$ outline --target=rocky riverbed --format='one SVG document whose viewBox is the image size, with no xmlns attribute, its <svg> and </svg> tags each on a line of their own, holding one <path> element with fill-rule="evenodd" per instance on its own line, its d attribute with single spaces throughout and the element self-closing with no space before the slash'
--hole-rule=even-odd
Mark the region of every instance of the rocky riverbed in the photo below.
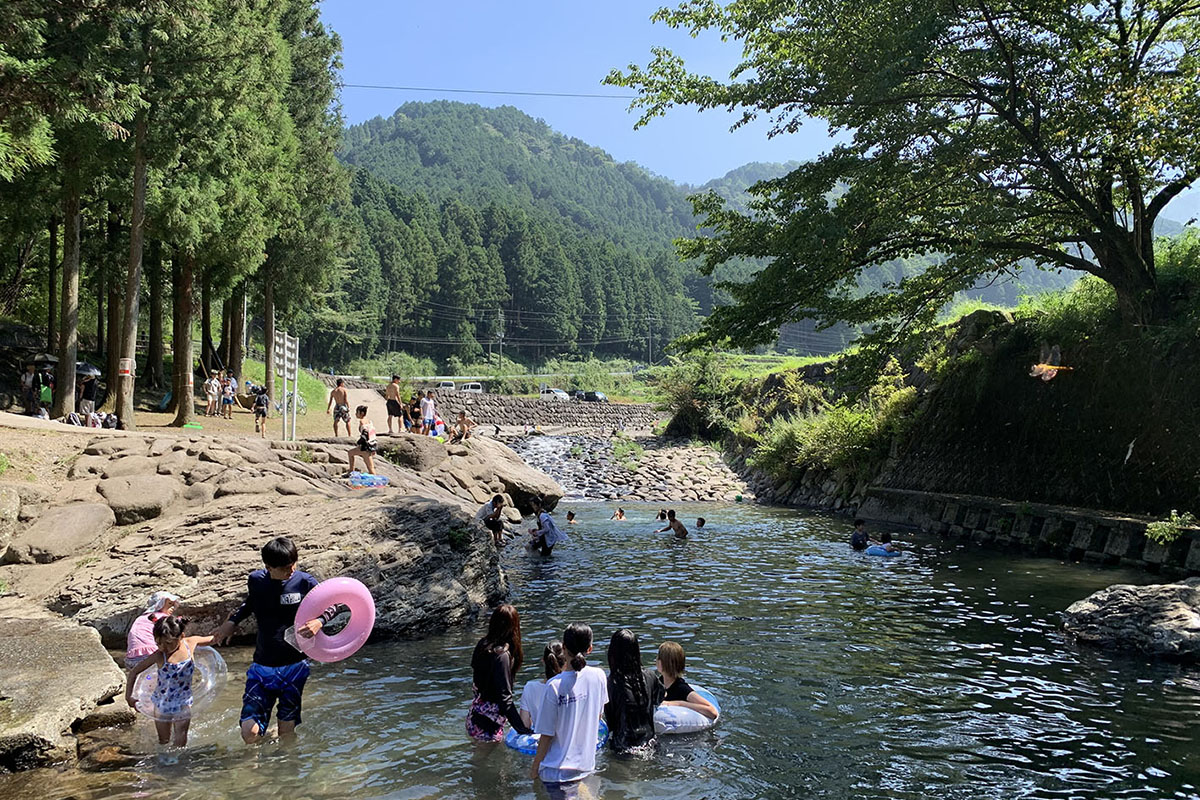
<svg viewBox="0 0 1200 800">
<path fill-rule="evenodd" d="M 66 738 L 122 688 L 119 673 L 101 644 L 123 649 L 127 628 L 153 590 L 178 593 L 197 633 L 215 628 L 244 597 L 247 573 L 262 566 L 258 550 L 272 536 L 287 535 L 299 545 L 300 567 L 322 578 L 348 574 L 366 583 L 377 601 L 376 637 L 420 635 L 464 621 L 505 596 L 508 588 L 490 534 L 473 520 L 478 506 L 496 492 L 511 498 L 509 521 L 516 522 L 536 494 L 557 502 L 564 492 L 553 480 L 526 465 L 503 443 L 482 438 L 450 447 L 425 436 L 382 437 L 377 471 L 390 479 L 389 487 L 353 491 L 345 480 L 347 441 L 270 442 L 265 440 L 112 433 L 83 442 L 56 486 L 0 482 L 0 578 L 10 603 L 0 610 L 0 632 L 31 625 L 8 608 L 50 609 L 51 630 L 69 646 L 39 648 L 0 646 L 0 770 L 71 757 Z M 37 698 L 41 676 L 91 662 L 108 666 L 60 687 L 47 698 Z M 17 707 L 46 705 L 40 715 L 15 714 Z M 240 632 L 247 642 L 255 629 L 247 622 Z M 82 639 L 64 632 L 88 626 Z"/>
<path fill-rule="evenodd" d="M 668 502 L 673 501 L 733 501 L 740 497 L 745 500 L 754 499 L 754 492 L 722 459 L 720 453 L 705 445 L 653 437 L 604 437 L 577 435 L 529 435 L 509 438 L 509 445 L 531 466 L 546 473 L 563 486 L 568 497 L 628 501 Z"/>
</svg>

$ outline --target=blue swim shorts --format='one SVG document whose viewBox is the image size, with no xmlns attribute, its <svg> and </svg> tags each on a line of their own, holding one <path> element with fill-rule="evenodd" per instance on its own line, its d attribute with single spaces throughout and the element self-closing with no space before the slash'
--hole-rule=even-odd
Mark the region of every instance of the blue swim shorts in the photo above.
<svg viewBox="0 0 1200 800">
<path fill-rule="evenodd" d="M 302 693 L 310 671 L 308 661 L 301 661 L 296 663 L 279 667 L 268 667 L 253 662 L 247 671 L 240 722 L 252 719 L 258 724 L 260 731 L 266 731 L 274 705 L 278 702 L 278 720 L 301 724 Z"/>
</svg>

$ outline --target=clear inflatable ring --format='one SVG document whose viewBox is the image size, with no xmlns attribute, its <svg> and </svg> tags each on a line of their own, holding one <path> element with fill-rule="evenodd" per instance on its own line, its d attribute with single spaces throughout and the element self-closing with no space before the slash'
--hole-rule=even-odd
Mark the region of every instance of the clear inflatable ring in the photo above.
<svg viewBox="0 0 1200 800">
<path fill-rule="evenodd" d="M 139 674 L 132 694 L 135 701 L 137 711 L 153 720 L 161 722 L 171 722 L 189 718 L 211 705 L 227 681 L 227 667 L 225 661 L 215 649 L 206 646 L 194 648 L 192 659 L 194 665 L 190 701 L 166 703 L 160 699 L 157 703 L 154 696 L 158 683 L 158 667 L 152 667 Z"/>
</svg>

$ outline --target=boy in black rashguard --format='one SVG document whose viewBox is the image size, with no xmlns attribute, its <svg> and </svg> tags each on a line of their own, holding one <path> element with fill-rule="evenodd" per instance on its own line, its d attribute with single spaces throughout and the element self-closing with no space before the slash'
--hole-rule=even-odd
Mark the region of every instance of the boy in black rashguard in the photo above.
<svg viewBox="0 0 1200 800">
<path fill-rule="evenodd" d="M 218 644 L 227 641 L 241 621 L 253 613 L 258 627 L 256 646 L 253 662 L 247 672 L 240 723 L 242 738 L 248 744 L 260 741 L 265 735 L 273 707 L 278 702 L 279 736 L 292 736 L 301 720 L 302 693 L 309 674 L 309 667 L 305 656 L 285 641 L 284 632 L 295 624 L 297 635 L 310 639 L 333 617 L 349 610 L 345 605 L 337 604 L 325 610 L 318 618 L 297 625 L 295 617 L 300 601 L 319 583 L 311 574 L 296 570 L 298 555 L 295 545 L 287 537 L 277 537 L 264 545 L 261 552 L 266 569 L 253 571 L 248 577 L 248 595 L 245 601 L 214 634 Z"/>
</svg>

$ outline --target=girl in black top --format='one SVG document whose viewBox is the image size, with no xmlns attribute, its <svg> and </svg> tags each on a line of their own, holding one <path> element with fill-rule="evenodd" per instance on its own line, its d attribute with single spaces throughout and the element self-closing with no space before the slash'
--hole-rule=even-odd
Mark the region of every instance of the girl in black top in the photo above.
<svg viewBox="0 0 1200 800">
<path fill-rule="evenodd" d="M 621 629 L 613 634 L 607 653 L 609 667 L 608 688 L 609 701 L 605 707 L 605 716 L 610 732 L 609 745 L 616 753 L 627 753 L 638 748 L 646 748 L 653 743 L 655 733 L 653 720 L 654 708 L 663 700 L 663 686 L 652 669 L 642 667 L 637 636 L 630 629 Z"/>
<path fill-rule="evenodd" d="M 715 721 L 718 716 L 717 709 L 699 693 L 695 692 L 683 676 L 686 665 L 684 651 L 679 644 L 672 642 L 665 642 L 659 648 L 656 665 L 662 676 L 665 689 L 664 704 L 689 708 Z"/>
<path fill-rule="evenodd" d="M 504 723 L 509 721 L 520 734 L 530 734 L 533 730 L 523 722 L 513 698 L 513 680 L 523 661 L 519 614 L 513 605 L 504 604 L 492 613 L 487 634 L 479 640 L 472 656 L 473 683 L 474 695 L 466 720 L 466 731 L 472 738 L 482 741 L 504 741 Z"/>
</svg>

